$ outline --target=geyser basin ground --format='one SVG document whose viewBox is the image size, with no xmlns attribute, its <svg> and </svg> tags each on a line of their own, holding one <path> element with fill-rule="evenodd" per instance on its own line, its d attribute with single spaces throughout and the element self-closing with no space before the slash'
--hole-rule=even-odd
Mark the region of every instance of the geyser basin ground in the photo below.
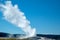
<svg viewBox="0 0 60 40">
<path fill-rule="evenodd" d="M 53 35 L 49 34 L 51 35 L 46 34 L 48 35 L 44 34 L 36 34 L 36 36 L 34 37 L 25 38 L 21 39 L 20 37 L 24 36 L 24 34 L 12 34 L 0 32 L 0 40 L 60 40 L 60 35 Z"/>
</svg>

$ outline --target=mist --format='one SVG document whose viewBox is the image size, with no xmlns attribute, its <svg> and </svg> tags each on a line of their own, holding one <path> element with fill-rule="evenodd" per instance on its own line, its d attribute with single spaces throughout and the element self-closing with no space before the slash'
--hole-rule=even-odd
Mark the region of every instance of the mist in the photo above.
<svg viewBox="0 0 60 40">
<path fill-rule="evenodd" d="M 12 1 L 5 1 L 5 4 L 0 4 L 1 11 L 3 12 L 3 16 L 4 20 L 5 20 L 14 25 L 22 29 L 25 33 L 26 37 L 34 37 L 36 34 L 36 29 L 31 27 L 30 22 L 26 17 L 24 14 L 24 12 L 23 12 L 19 9 L 17 4 L 13 6 L 14 5 L 10 2 Z"/>
</svg>

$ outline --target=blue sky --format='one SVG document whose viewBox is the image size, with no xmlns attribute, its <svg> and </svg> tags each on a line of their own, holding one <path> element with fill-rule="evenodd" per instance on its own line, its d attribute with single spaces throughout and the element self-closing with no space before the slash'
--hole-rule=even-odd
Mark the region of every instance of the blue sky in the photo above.
<svg viewBox="0 0 60 40">
<path fill-rule="evenodd" d="M 28 20 L 30 20 L 32 28 L 36 28 L 36 32 L 40 34 L 60 34 L 60 0 L 12 0 L 13 5 L 16 4 L 18 4 L 20 10 L 24 12 L 26 17 L 27 17 Z M 22 33 L 24 33 L 21 28 L 19 28 L 14 25 L 13 25 L 5 20 L 3 19 L 3 15 L 0 11 L 0 32 L 4 32 L 13 33 L 19 33 L 17 34 Z M 2 1 L 0 1 L 2 3 L 4 3 L 4 0 Z"/>
</svg>

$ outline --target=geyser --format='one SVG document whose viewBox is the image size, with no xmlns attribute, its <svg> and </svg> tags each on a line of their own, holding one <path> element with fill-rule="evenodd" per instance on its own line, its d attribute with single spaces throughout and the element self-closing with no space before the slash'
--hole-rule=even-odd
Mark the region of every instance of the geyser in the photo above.
<svg viewBox="0 0 60 40">
<path fill-rule="evenodd" d="M 14 7 L 11 2 L 12 1 L 6 1 L 5 4 L 0 4 L 0 8 L 2 9 L 4 19 L 13 24 L 14 25 L 15 25 L 20 28 L 25 32 L 26 36 L 25 35 L 26 39 L 28 37 L 34 37 L 36 34 L 36 29 L 35 28 L 31 28 L 30 23 L 30 21 L 26 19 L 25 15 L 24 14 L 18 7 L 18 5 L 14 5 Z"/>
</svg>

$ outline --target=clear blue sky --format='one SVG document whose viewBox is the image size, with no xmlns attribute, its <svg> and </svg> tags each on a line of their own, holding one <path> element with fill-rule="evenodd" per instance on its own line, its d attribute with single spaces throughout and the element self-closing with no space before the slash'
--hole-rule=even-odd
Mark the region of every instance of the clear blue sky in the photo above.
<svg viewBox="0 0 60 40">
<path fill-rule="evenodd" d="M 45 33 L 52 34 L 60 34 L 60 0 L 12 0 L 13 6 L 14 4 L 18 4 L 18 5 L 22 12 L 23 11 L 24 12 L 28 20 L 30 20 L 32 28 L 36 28 L 37 32 L 37 33 L 42 34 L 47 34 Z M 0 32 L 4 32 L 13 33 L 19 33 L 17 34 L 21 33 L 25 33 L 23 31 L 14 25 L 13 25 L 2 19 L 2 13 L 0 11 Z M 0 1 L 0 2 L 4 3 L 4 1 Z"/>
</svg>

